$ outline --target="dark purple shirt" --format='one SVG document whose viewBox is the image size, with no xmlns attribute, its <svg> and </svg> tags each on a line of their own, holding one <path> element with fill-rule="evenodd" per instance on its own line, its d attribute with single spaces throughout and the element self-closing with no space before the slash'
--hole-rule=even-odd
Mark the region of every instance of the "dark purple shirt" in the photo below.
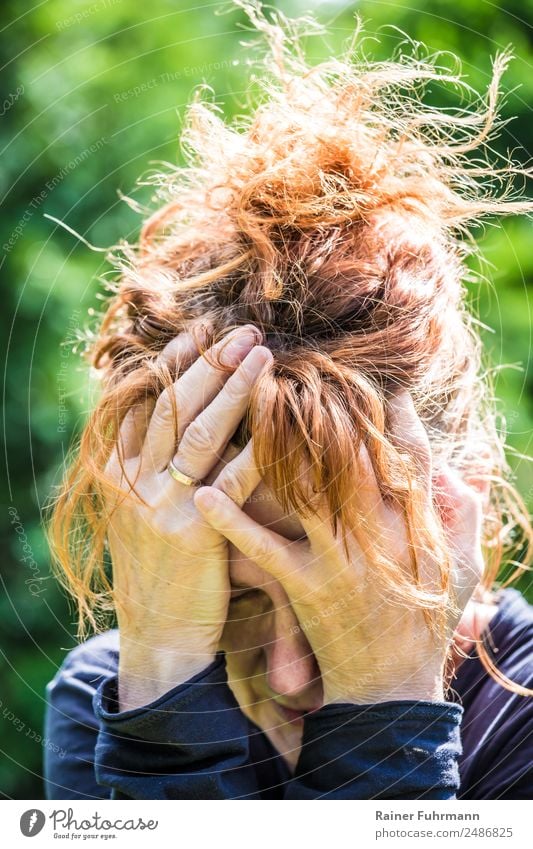
<svg viewBox="0 0 533 849">
<path fill-rule="evenodd" d="M 463 661 L 458 670 L 451 697 L 463 705 L 464 709 L 461 731 L 463 754 L 460 760 L 461 786 L 457 797 L 471 799 L 533 799 L 533 698 L 511 692 L 500 685 L 485 670 L 474 651 L 469 658 Z M 497 668 L 511 680 L 529 689 L 533 689 L 533 609 L 516 590 L 508 589 L 501 592 L 499 606 L 490 623 L 484 642 Z"/>
<path fill-rule="evenodd" d="M 118 631 L 114 630 L 95 637 L 71 651 L 47 689 L 45 772 L 46 796 L 51 799 L 98 798 L 259 798 L 442 799 L 533 798 L 533 700 L 504 689 L 487 674 L 474 653 L 461 664 L 447 703 L 399 701 L 370 705 L 327 705 L 305 718 L 302 750 L 293 776 L 262 730 L 244 716 L 227 683 L 223 651 L 204 671 L 140 709 L 117 712 Z M 517 591 L 501 591 L 498 609 L 490 623 L 490 637 L 486 641 L 501 672 L 523 686 L 532 687 L 533 610 Z"/>
</svg>

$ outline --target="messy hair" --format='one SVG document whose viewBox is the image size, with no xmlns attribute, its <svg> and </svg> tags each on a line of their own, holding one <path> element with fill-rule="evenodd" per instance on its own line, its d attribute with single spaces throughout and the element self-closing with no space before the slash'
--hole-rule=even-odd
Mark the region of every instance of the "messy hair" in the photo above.
<svg viewBox="0 0 533 849">
<path fill-rule="evenodd" d="M 529 213 L 533 206 L 516 186 L 529 172 L 508 157 L 498 158 L 489 144 L 499 126 L 500 80 L 511 56 L 508 50 L 495 56 L 487 92 L 480 96 L 465 81 L 459 65 L 406 42 L 387 62 L 369 59 L 358 23 L 342 55 L 311 64 L 302 50 L 302 33 L 320 29 L 310 16 L 289 22 L 279 11 L 265 14 L 254 0 L 236 0 L 260 36 L 253 99 L 247 114 L 229 122 L 201 86 L 187 107 L 181 140 L 186 165 L 164 167 L 154 178 L 156 211 L 144 221 L 137 245 L 124 242 L 110 254 L 116 271 L 106 309 L 89 349 L 92 366 L 102 374 L 100 398 L 88 420 L 54 504 L 48 533 L 62 580 L 77 600 L 80 636 L 90 624 L 96 630 L 113 606 L 113 588 L 105 566 L 107 465 L 127 410 L 156 397 L 180 375 L 183 364 L 165 365 L 156 356 L 177 333 L 205 324 L 208 348 L 231 329 L 251 322 L 261 330 L 274 360 L 253 387 L 248 412 L 233 439 L 241 446 L 252 436 L 256 465 L 286 511 L 310 509 L 300 470 L 311 468 L 314 490 L 325 494 L 334 530 L 351 531 L 367 554 L 376 580 L 401 603 L 420 608 L 439 633 L 454 599 L 450 581 L 451 555 L 437 512 L 428 517 L 417 482 L 417 459 L 396 443 L 389 425 L 389 401 L 401 389 L 408 389 L 429 437 L 434 464 L 447 463 L 464 475 L 473 468 L 480 443 L 489 448 L 490 505 L 483 516 L 484 588 L 492 589 L 503 565 L 514 580 L 530 563 L 532 532 L 527 510 L 512 482 L 476 322 L 466 305 L 467 283 L 474 278 L 469 257 L 478 251 L 471 230 L 487 216 Z M 402 509 L 409 535 L 413 568 L 400 571 L 356 496 L 361 445 L 367 448 L 382 495 Z M 425 94 L 429 83 L 461 93 L 461 107 L 429 105 Z M 440 565 L 438 587 L 423 586 L 418 570 L 419 557 L 429 551 Z M 480 656 L 489 669 L 491 661 L 480 647 Z M 505 687 L 513 684 L 491 669 Z M 141 499 L 132 480 L 130 495 Z"/>
</svg>

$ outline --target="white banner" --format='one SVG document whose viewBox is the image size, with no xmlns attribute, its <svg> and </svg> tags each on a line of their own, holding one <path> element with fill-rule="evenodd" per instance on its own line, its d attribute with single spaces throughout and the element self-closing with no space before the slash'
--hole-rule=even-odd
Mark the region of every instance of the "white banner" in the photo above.
<svg viewBox="0 0 533 849">
<path fill-rule="evenodd" d="M 132 847 L 182 848 L 245 849 L 316 849 L 366 849 L 371 846 L 420 848 L 446 846 L 458 849 L 505 847 L 512 849 L 529 849 L 533 845 L 531 823 L 526 819 L 527 802 L 513 801 L 461 802 L 420 802 L 336 801 L 333 808 L 323 801 L 144 801 L 49 801 L 2 801 L 2 826 L 1 845 L 7 849 L 24 846 L 34 848 L 76 844 L 125 849 Z"/>
</svg>

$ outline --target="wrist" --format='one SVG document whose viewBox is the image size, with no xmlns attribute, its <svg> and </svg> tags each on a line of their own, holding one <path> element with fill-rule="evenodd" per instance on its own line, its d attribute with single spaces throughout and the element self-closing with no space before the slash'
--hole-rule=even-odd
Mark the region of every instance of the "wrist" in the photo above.
<svg viewBox="0 0 533 849">
<path fill-rule="evenodd" d="M 441 702 L 445 700 L 442 674 L 438 674 L 429 678 L 420 676 L 415 673 L 410 676 L 392 679 L 382 682 L 373 681 L 369 686 L 354 686 L 353 681 L 334 684 L 324 684 L 324 704 L 334 704 L 349 703 L 359 705 L 380 703 L 394 701 L 416 701 Z"/>
<path fill-rule="evenodd" d="M 118 676 L 119 706 L 120 711 L 136 708 L 150 703 L 172 689 L 184 683 L 207 667 L 215 658 L 217 647 L 198 648 L 193 651 L 180 645 L 149 647 L 130 646 L 127 641 L 121 637 L 120 644 Z"/>
</svg>

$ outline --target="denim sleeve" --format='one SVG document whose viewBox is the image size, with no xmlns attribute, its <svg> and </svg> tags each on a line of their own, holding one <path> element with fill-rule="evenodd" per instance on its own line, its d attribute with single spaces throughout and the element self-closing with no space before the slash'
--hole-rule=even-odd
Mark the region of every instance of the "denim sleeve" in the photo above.
<svg viewBox="0 0 533 849">
<path fill-rule="evenodd" d="M 392 701 L 373 705 L 327 704 L 305 718 L 302 747 L 295 774 L 285 794 L 286 799 L 426 799 L 455 800 L 459 784 L 458 759 L 461 753 L 460 724 L 463 710 L 460 706 L 443 702 Z"/>
<path fill-rule="evenodd" d="M 118 712 L 117 675 L 103 682 L 94 695 L 93 708 L 100 725 L 95 754 L 95 768 L 98 784 L 111 789 L 111 799 L 215 799 L 262 798 L 250 752 L 250 734 L 261 733 L 244 715 L 227 683 L 224 652 L 217 652 L 214 660 L 202 671 L 149 704 L 139 708 Z"/>
</svg>

